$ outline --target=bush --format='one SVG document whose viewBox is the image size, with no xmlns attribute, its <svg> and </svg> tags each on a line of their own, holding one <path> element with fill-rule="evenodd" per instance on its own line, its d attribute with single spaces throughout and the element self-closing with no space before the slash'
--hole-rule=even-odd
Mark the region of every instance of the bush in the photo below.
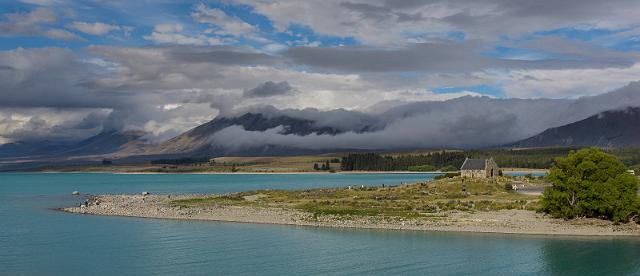
<svg viewBox="0 0 640 276">
<path fill-rule="evenodd" d="M 637 179 L 628 173 L 626 167 L 614 156 L 608 154 L 596 148 L 589 148 L 570 153 L 566 158 L 558 158 L 546 178 L 554 185 L 544 190 L 541 203 L 543 211 L 555 217 L 568 219 L 578 217 L 590 217 L 606 219 L 616 222 L 625 222 L 636 219 L 640 210 L 638 202 L 637 190 L 638 186 Z"/>
<path fill-rule="evenodd" d="M 447 166 L 440 168 L 440 171 L 445 172 L 454 172 L 459 170 L 459 169 L 455 167 L 448 165 L 450 166 Z"/>
</svg>

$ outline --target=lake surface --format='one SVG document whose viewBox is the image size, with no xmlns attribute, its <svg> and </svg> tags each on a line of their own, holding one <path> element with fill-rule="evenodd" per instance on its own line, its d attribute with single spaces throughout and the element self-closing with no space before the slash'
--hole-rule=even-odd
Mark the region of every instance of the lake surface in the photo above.
<svg viewBox="0 0 640 276">
<path fill-rule="evenodd" d="M 520 171 L 508 171 L 503 173 L 505 174 L 503 175 L 510 176 L 521 176 L 530 175 L 536 177 L 546 176 L 548 173 L 549 172 L 539 171 L 526 172 Z"/>
<path fill-rule="evenodd" d="M 223 275 L 236 274 L 285 275 L 370 274 L 387 275 L 403 274 L 468 275 L 537 275 L 541 274 L 556 275 L 640 275 L 640 238 L 590 238 L 481 234 L 388 231 L 378 230 L 344 230 L 290 226 L 90 216 L 57 212 L 53 208 L 77 204 L 82 200 L 69 194 L 75 190 L 90 194 L 113 193 L 139 193 L 145 190 L 155 194 L 222 193 L 258 189 L 301 189 L 315 187 L 336 187 L 352 185 L 394 185 L 432 179 L 434 174 L 387 174 L 229 175 L 205 175 L 163 174 L 153 175 L 9 173 L 0 175 L 0 275 Z"/>
</svg>

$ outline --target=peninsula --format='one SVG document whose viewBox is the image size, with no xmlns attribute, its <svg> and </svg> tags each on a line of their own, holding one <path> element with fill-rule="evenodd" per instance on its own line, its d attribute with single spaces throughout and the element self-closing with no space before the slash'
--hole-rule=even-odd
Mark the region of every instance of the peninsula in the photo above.
<svg viewBox="0 0 640 276">
<path fill-rule="evenodd" d="M 579 218 L 570 220 L 556 219 L 536 212 L 540 204 L 540 192 L 546 184 L 543 180 L 524 177 L 501 177 L 491 179 L 467 179 L 459 177 L 443 178 L 429 182 L 416 183 L 391 187 L 387 186 L 367 187 L 362 186 L 294 191 L 266 190 L 217 195 L 107 195 L 91 196 L 86 206 L 61 209 L 67 212 L 98 215 L 169 219 L 278 224 L 321 227 L 438 231 L 555 235 L 607 236 L 640 236 L 640 225 L 635 223 L 615 224 L 609 221 L 591 218 Z M 521 193 L 513 190 L 514 185 L 524 187 L 527 192 Z"/>
</svg>

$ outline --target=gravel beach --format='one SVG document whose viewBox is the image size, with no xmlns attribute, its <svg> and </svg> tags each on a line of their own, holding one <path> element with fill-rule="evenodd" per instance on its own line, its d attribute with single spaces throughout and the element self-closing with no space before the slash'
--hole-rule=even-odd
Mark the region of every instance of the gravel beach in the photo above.
<svg viewBox="0 0 640 276">
<path fill-rule="evenodd" d="M 90 197 L 88 206 L 63 208 L 61 210 L 66 212 L 97 215 L 168 219 L 218 221 L 293 225 L 322 227 L 434 231 L 524 234 L 552 235 L 601 236 L 640 236 L 640 225 L 634 223 L 615 225 L 607 221 L 595 219 L 577 219 L 568 221 L 550 218 L 532 211 L 520 210 L 505 210 L 469 213 L 457 211 L 442 212 L 415 219 L 406 219 L 372 216 L 368 217 L 322 216 L 315 217 L 308 213 L 293 209 L 244 206 L 211 206 L 204 208 L 182 207 L 170 206 L 171 200 L 206 197 L 206 195 L 188 195 L 179 196 L 157 195 L 102 195 Z"/>
</svg>

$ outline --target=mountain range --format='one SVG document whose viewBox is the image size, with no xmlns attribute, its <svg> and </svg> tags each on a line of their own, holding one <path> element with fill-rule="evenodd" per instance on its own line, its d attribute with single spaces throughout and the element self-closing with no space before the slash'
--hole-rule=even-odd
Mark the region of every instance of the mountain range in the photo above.
<svg viewBox="0 0 640 276">
<path fill-rule="evenodd" d="M 132 151 L 143 148 L 148 145 L 145 138 L 146 133 L 142 131 L 127 131 L 109 130 L 75 143 L 62 143 L 50 141 L 37 141 L 9 143 L 0 146 L 0 158 L 17 157 L 50 157 L 88 156 L 109 154 L 120 151 Z"/>
<path fill-rule="evenodd" d="M 583 146 L 614 147 L 621 147 L 640 146 L 640 108 L 636 107 L 622 110 L 616 110 L 604 112 L 574 123 L 559 127 L 549 129 L 539 134 L 524 140 L 515 143 L 511 146 L 518 147 L 560 147 L 564 146 L 569 147 Z"/>
<path fill-rule="evenodd" d="M 389 108 L 378 108 L 382 105 L 367 111 L 353 111 L 342 109 L 323 111 L 315 109 L 279 109 L 269 106 L 252 107 L 232 114 L 220 115 L 212 120 L 164 142 L 152 143 L 146 138 L 150 135 L 141 131 L 123 130 L 109 130 L 76 143 L 59 143 L 47 141 L 27 142 L 17 142 L 0 145 L 0 161 L 25 159 L 34 160 L 97 160 L 104 158 L 138 161 L 170 156 L 248 156 L 287 155 L 359 150 L 396 150 L 430 148 L 476 148 L 506 145 L 514 147 L 585 146 L 622 147 L 640 145 L 640 82 L 634 82 L 624 87 L 602 95 L 572 99 L 499 99 L 487 97 L 463 97 L 445 101 L 396 104 Z"/>
</svg>

